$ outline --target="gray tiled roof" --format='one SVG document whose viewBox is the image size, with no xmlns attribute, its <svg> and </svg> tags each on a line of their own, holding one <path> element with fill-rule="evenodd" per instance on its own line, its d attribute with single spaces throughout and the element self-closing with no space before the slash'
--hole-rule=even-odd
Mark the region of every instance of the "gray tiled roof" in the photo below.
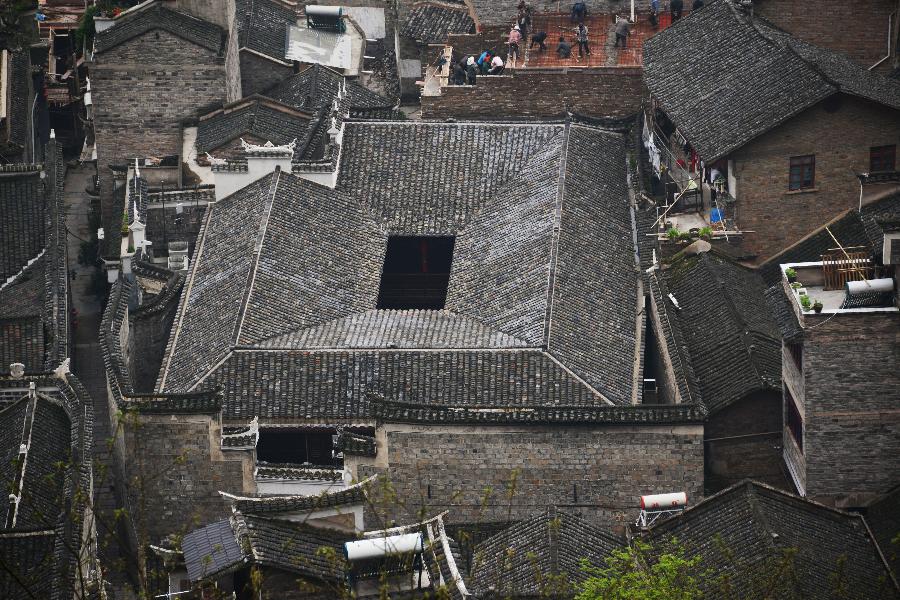
<svg viewBox="0 0 900 600">
<path fill-rule="evenodd" d="M 10 173 L 0 172 L 0 285 L 23 268 L 28 261 L 36 257 L 44 247 L 46 242 L 46 223 L 47 215 L 44 183 L 40 176 L 41 166 L 35 166 L 30 172 L 20 173 Z"/>
<path fill-rule="evenodd" d="M 454 7 L 430 2 L 419 2 L 411 9 L 401 29 L 401 36 L 410 38 L 414 40 L 430 44 L 444 43 L 446 40 L 449 33 L 462 34 L 474 33 L 475 29 L 474 21 L 469 14 L 468 9 L 463 5 Z"/>
<path fill-rule="evenodd" d="M 113 26 L 98 34 L 95 39 L 95 52 L 102 53 L 126 41 L 155 29 L 162 29 L 205 48 L 223 54 L 224 50 L 226 33 L 218 26 L 198 18 L 165 7 L 163 2 L 157 1 L 145 7 L 130 11 L 115 20 Z"/>
<path fill-rule="evenodd" d="M 591 127 L 557 124 L 429 124 L 423 123 L 347 123 L 341 153 L 341 173 L 335 190 L 283 173 L 269 176 L 210 207 L 165 358 L 158 388 L 170 392 L 222 386 L 226 418 L 367 419 L 371 414 L 366 392 L 377 392 L 394 401 L 455 406 L 590 406 L 630 403 L 634 393 L 637 274 L 625 183 L 624 141 L 620 135 Z M 458 233 L 445 311 L 391 311 L 375 309 L 388 232 L 406 235 Z"/>
<path fill-rule="evenodd" d="M 238 42 L 241 48 L 247 48 L 281 61 L 285 61 L 288 26 L 296 23 L 297 18 L 296 9 L 275 0 L 236 0 L 236 22 L 239 34 Z"/>
<path fill-rule="evenodd" d="M 344 542 L 351 537 L 347 534 L 293 522 L 253 516 L 246 516 L 239 513 L 232 518 L 235 522 L 234 528 L 242 542 L 246 541 L 256 564 L 285 570 L 321 581 L 342 582 L 345 576 L 344 559 Z"/>
<path fill-rule="evenodd" d="M 7 492 L 15 488 L 14 478 L 21 484 L 21 495 L 13 528 L 6 528 L 10 503 L 5 500 L 0 510 L 0 558 L 6 567 L 0 573 L 0 597 L 61 598 L 73 596 L 76 584 L 76 570 L 81 548 L 82 517 L 87 498 L 83 493 L 90 488 L 93 429 L 90 399 L 74 375 L 68 374 L 66 380 L 44 375 L 27 376 L 24 380 L 0 375 L 0 483 Z M 29 397 L 27 386 L 32 381 L 39 391 L 34 398 Z M 27 442 L 25 461 L 18 461 L 20 445 Z"/>
<path fill-rule="evenodd" d="M 491 590 L 499 597 L 543 596 L 552 591 L 551 597 L 565 597 L 573 592 L 573 585 L 587 578 L 587 573 L 582 569 L 581 560 L 587 560 L 594 566 L 605 566 L 604 558 L 612 551 L 624 545 L 623 541 L 592 525 L 573 512 L 551 508 L 531 518 L 515 524 L 477 545 L 474 550 L 473 585 L 475 592 L 485 593 Z"/>
<path fill-rule="evenodd" d="M 273 513 L 281 513 L 317 510 L 325 508 L 357 505 L 367 502 L 367 490 L 374 478 L 370 478 L 351 486 L 337 491 L 326 491 L 317 495 L 236 496 L 223 494 L 232 504 L 233 508 L 239 512 L 249 515 L 269 515 Z"/>
<path fill-rule="evenodd" d="M 288 107 L 264 98 L 250 98 L 240 100 L 200 118 L 196 144 L 198 152 L 211 152 L 241 137 L 253 136 L 277 145 L 289 144 L 296 139 L 298 156 L 305 144 L 315 124 L 310 115 L 300 114 Z"/>
<path fill-rule="evenodd" d="M 697 11 L 649 39 L 644 46 L 644 74 L 648 88 L 687 139 L 707 162 L 722 157 L 809 107 L 839 91 L 859 96 L 900 109 L 900 83 L 861 67 L 840 53 L 815 47 L 793 38 L 758 17 L 751 18 L 730 0 L 717 0 L 701 11 Z"/>
<path fill-rule="evenodd" d="M 262 92 L 263 95 L 300 110 L 315 110 L 324 106 L 331 105 L 345 79 L 343 75 L 325 66 L 313 64 L 302 71 L 285 79 L 266 91 Z M 393 102 L 369 90 L 353 80 L 347 80 L 346 87 L 350 107 L 354 109 L 367 108 L 389 108 L 393 106 Z"/>
<path fill-rule="evenodd" d="M 758 483 L 742 482 L 709 498 L 681 513 L 652 527 L 647 537 L 657 553 L 667 551 L 673 538 L 683 547 L 687 558 L 702 556 L 702 567 L 711 574 L 697 579 L 706 598 L 757 598 L 767 594 L 772 597 L 841 598 L 839 581 L 858 598 L 897 598 L 898 589 L 869 534 L 861 516 L 834 510 Z M 797 551 L 788 567 L 784 562 L 785 552 Z"/>
<path fill-rule="evenodd" d="M 778 325 L 783 340 L 789 343 L 796 341 L 801 338 L 803 330 L 799 322 L 797 315 L 792 307 L 793 302 L 789 300 L 781 283 L 778 283 L 766 289 L 765 293 L 766 299 L 772 312 L 773 318 Z"/>
<path fill-rule="evenodd" d="M 215 522 L 186 534 L 182 542 L 182 549 L 185 561 L 186 570 L 191 581 L 197 581 L 231 569 L 243 563 L 244 555 L 237 543 L 229 519 Z"/>
<path fill-rule="evenodd" d="M 668 311 L 669 317 L 679 320 L 688 348 L 688 354 L 705 404 L 711 412 L 715 412 L 755 391 L 770 389 L 779 390 L 781 383 L 781 353 L 780 332 L 765 298 L 765 285 L 758 273 L 710 252 L 698 255 L 680 257 L 662 273 L 670 291 L 675 297 L 681 309 Z"/>
</svg>

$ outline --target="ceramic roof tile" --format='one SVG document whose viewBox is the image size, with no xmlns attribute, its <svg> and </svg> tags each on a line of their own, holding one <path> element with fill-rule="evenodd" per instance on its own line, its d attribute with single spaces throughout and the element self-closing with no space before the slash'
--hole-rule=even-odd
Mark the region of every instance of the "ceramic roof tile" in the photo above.
<svg viewBox="0 0 900 600">
<path fill-rule="evenodd" d="M 124 42 L 155 29 L 163 29 L 198 45 L 221 54 L 224 50 L 225 33 L 220 27 L 198 18 L 165 7 L 162 2 L 156 1 L 145 7 L 127 12 L 115 20 L 113 26 L 96 35 L 94 50 L 98 53 L 102 53 Z"/>
<path fill-rule="evenodd" d="M 304 70 L 285 79 L 261 94 L 300 110 L 313 110 L 330 105 L 336 97 L 341 86 L 346 85 L 350 108 L 388 108 L 393 106 L 393 102 L 367 89 L 355 81 L 348 79 L 344 85 L 344 75 L 324 66 L 315 63 Z"/>
<path fill-rule="evenodd" d="M 202 241 L 193 261 L 191 276 L 172 330 L 177 342 L 175 355 L 167 357 L 169 361 L 160 374 L 168 390 L 183 390 L 191 385 L 200 374 L 212 367 L 232 343 L 254 257 L 254 250 L 259 230 L 264 219 L 266 206 L 271 197 L 271 186 L 275 176 L 267 176 L 217 203 L 214 209 L 207 212 L 207 220 L 201 235 Z M 216 218 L 208 218 L 214 213 Z"/>
<path fill-rule="evenodd" d="M 355 197 L 365 198 L 379 222 L 392 234 L 415 235 L 451 235 L 461 230 L 490 197 L 514 178 L 530 157 L 557 136 L 563 126 L 522 124 L 517 126 L 476 124 L 348 123 L 344 134 L 339 187 Z"/>
<path fill-rule="evenodd" d="M 473 587 L 476 592 L 485 593 L 490 590 L 503 597 L 542 596 L 553 590 L 553 597 L 565 597 L 571 594 L 575 584 L 584 580 L 587 576 L 580 563 L 584 559 L 596 566 L 603 566 L 605 556 L 624 545 L 624 540 L 620 540 L 594 526 L 574 513 L 551 508 L 541 514 L 515 524 L 477 545 L 474 552 Z"/>
<path fill-rule="evenodd" d="M 632 402 L 638 282 L 624 176 L 624 144 L 621 135 L 582 126 L 542 125 L 347 123 L 341 154 L 341 176 L 334 190 L 285 174 L 270 176 L 211 207 L 174 326 L 158 387 L 168 392 L 223 386 L 226 418 L 360 419 L 371 416 L 366 393 L 380 393 L 391 400 L 463 406 L 596 406 L 604 403 L 595 386 L 614 404 Z M 388 311 L 375 309 L 387 236 L 385 229 L 405 235 L 459 233 L 445 311 Z M 550 314 L 550 354 L 543 352 Z M 555 269 L 555 293 L 548 292 L 552 264 Z"/>
<path fill-rule="evenodd" d="M 372 309 L 306 329 L 302 329 L 265 340 L 258 345 L 263 348 L 308 349 L 344 348 L 348 349 L 365 348 L 381 349 L 386 348 L 504 348 L 529 347 L 527 343 L 489 327 L 475 319 L 453 313 L 448 310 L 376 310 Z"/>
<path fill-rule="evenodd" d="M 257 265 L 240 332 L 238 344 L 252 344 L 293 329 L 313 326 L 360 312 L 374 306 L 377 298 L 381 268 L 387 240 L 370 215 L 358 201 L 339 191 L 332 190 L 290 175 L 278 177 L 273 206 L 265 221 L 265 231 L 260 233 Z"/>
<path fill-rule="evenodd" d="M 573 126 L 569 137 L 555 274 L 547 344 L 550 353 L 616 404 L 630 404 L 634 385 L 634 362 L 636 354 L 637 268 L 625 177 L 624 142 L 622 136 L 584 127 Z M 596 161 L 597 156 L 609 157 L 609 160 Z"/>
<path fill-rule="evenodd" d="M 759 17 L 751 18 L 730 0 L 714 2 L 649 39 L 644 45 L 644 74 L 648 88 L 689 141 L 707 162 L 724 156 L 791 117 L 838 91 L 854 94 L 900 109 L 900 84 L 881 75 L 864 69 L 838 53 L 801 42 L 778 30 Z"/>
<path fill-rule="evenodd" d="M 736 590 L 742 590 L 742 597 L 758 597 L 766 593 L 780 597 L 837 598 L 842 596 L 835 588 L 835 581 L 842 577 L 845 585 L 861 598 L 890 598 L 898 596 L 898 589 L 868 532 L 862 517 L 834 510 L 758 483 L 742 482 L 651 528 L 647 537 L 657 553 L 667 550 L 673 538 L 683 547 L 687 558 L 702 556 L 702 566 L 716 576 L 701 578 L 700 583 L 705 598 L 733 598 Z M 789 568 L 782 565 L 784 552 L 797 551 Z M 793 572 L 793 577 L 770 574 Z M 728 578 L 728 586 L 722 585 L 723 578 Z"/>
<path fill-rule="evenodd" d="M 29 260 L 34 259 L 41 251 L 47 242 L 46 231 L 47 207 L 44 192 L 44 183 L 40 175 L 40 166 L 26 173 L 0 173 L 0 285 L 23 268 Z"/>
<path fill-rule="evenodd" d="M 297 18 L 296 9 L 274 0 L 236 0 L 236 20 L 239 33 L 238 41 L 241 48 L 248 48 L 270 57 L 283 61 L 285 60 L 288 30 L 288 26 L 296 24 Z"/>
<path fill-rule="evenodd" d="M 401 30 L 401 36 L 407 37 L 414 40 L 430 44 L 444 43 L 449 33 L 462 34 L 474 33 L 475 25 L 465 5 L 457 6 L 451 6 L 427 2 L 419 2 L 409 12 Z"/>
<path fill-rule="evenodd" d="M 296 140 L 299 152 L 310 134 L 310 130 L 316 123 L 308 117 L 270 101 L 250 100 L 245 99 L 201 118 L 199 123 L 196 144 L 199 152 L 211 152 L 238 138 L 251 136 L 271 142 L 276 145 L 288 144 Z"/>
<path fill-rule="evenodd" d="M 238 535 L 247 540 L 255 563 L 285 570 L 322 581 L 335 582 L 342 582 L 345 576 L 343 543 L 350 535 L 293 522 L 238 514 L 234 518 Z"/>
<path fill-rule="evenodd" d="M 779 390 L 781 386 L 781 334 L 765 298 L 765 285 L 758 273 L 713 254 L 705 253 L 700 255 L 682 257 L 662 272 L 670 291 L 677 299 L 680 309 L 668 312 L 670 317 L 679 320 L 685 337 L 694 374 L 697 378 L 704 402 L 711 412 L 715 412 L 755 391 L 768 389 Z"/>
</svg>

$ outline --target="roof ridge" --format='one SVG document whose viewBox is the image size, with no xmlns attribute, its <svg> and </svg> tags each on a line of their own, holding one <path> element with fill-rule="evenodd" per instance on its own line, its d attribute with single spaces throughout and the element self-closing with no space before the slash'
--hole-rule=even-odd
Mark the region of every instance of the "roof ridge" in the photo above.
<svg viewBox="0 0 900 600">
<path fill-rule="evenodd" d="M 264 216 L 257 231 L 257 236 L 254 246 L 254 259 L 248 274 L 248 282 L 239 311 L 239 318 L 235 324 L 232 339 L 232 346 L 239 344 L 248 305 L 253 293 L 262 249 L 265 242 L 269 221 L 275 201 L 282 172 L 277 166 L 268 189 Z"/>
<path fill-rule="evenodd" d="M 543 346 L 549 353 L 555 285 L 556 285 L 556 270 L 558 261 L 561 232 L 562 208 L 564 199 L 567 162 L 570 137 L 570 123 L 566 122 L 564 126 L 559 169 L 557 177 L 557 194 L 556 198 L 553 230 L 550 253 L 550 258 L 544 321 L 544 329 L 542 338 Z"/>
</svg>

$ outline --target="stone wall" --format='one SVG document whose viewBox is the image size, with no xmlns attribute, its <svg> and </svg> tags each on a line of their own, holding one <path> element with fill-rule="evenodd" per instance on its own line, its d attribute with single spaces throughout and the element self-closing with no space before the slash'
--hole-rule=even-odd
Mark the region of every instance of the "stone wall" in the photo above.
<svg viewBox="0 0 900 600">
<path fill-rule="evenodd" d="M 220 448 L 221 425 L 217 415 L 189 414 L 141 414 L 125 416 L 124 439 L 125 449 L 126 481 L 133 521 L 140 537 L 154 543 L 170 533 L 185 533 L 197 527 L 230 516 L 230 505 L 219 495 L 218 491 L 253 492 L 241 487 L 252 485 L 252 451 L 236 451 L 222 452 Z"/>
<path fill-rule="evenodd" d="M 570 506 L 598 524 L 620 526 L 637 518 L 640 494 L 685 490 L 692 504 L 701 498 L 703 489 L 703 425 L 611 426 L 430 426 L 387 424 L 379 429 L 378 464 L 386 468 L 399 500 L 378 507 L 399 522 L 418 519 L 420 509 L 429 514 L 450 510 L 449 521 L 474 523 L 515 520 L 531 516 L 550 505 Z M 384 469 L 360 466 L 357 476 L 361 478 Z M 517 473 L 515 490 L 508 492 L 512 474 Z"/>
<path fill-rule="evenodd" d="M 478 77 L 476 86 L 443 86 L 440 96 L 422 96 L 422 118 L 433 119 L 455 118 L 459 119 L 528 118 L 563 117 L 569 111 L 592 117 L 628 117 L 640 111 L 641 100 L 645 91 L 640 67 L 600 67 L 596 68 L 542 69 L 530 69 L 515 71 L 512 75 Z"/>
<path fill-rule="evenodd" d="M 294 70 L 293 66 L 279 63 L 259 55 L 249 50 L 240 50 L 241 89 L 245 97 L 253 94 L 262 93 L 293 74 Z"/>
<path fill-rule="evenodd" d="M 755 13 L 764 17 L 796 37 L 816 45 L 848 53 L 853 58 L 868 68 L 887 55 L 888 41 L 888 23 L 890 14 L 898 9 L 896 0 L 861 0 L 853 4 L 852 15 L 848 13 L 848 4 L 839 0 L 823 0 L 816 3 L 815 10 L 810 10 L 810 5 L 796 0 L 757 0 L 754 4 Z M 892 60 L 886 60 L 879 69 L 890 70 Z"/>
<path fill-rule="evenodd" d="M 841 313 L 826 321 L 831 315 L 805 314 L 803 373 L 806 395 L 796 399 L 804 404 L 804 453 L 806 460 L 806 492 L 811 498 L 843 507 L 861 507 L 900 483 L 900 347 L 899 314 L 894 313 Z"/>
<path fill-rule="evenodd" d="M 705 438 L 706 456 L 705 461 L 707 493 L 714 493 L 744 479 L 752 479 L 782 488 L 787 488 L 789 483 L 782 467 L 782 393 L 778 389 L 751 394 L 708 418 L 705 428 Z"/>
<path fill-rule="evenodd" d="M 843 211 L 857 206 L 859 201 L 859 184 L 856 173 L 868 172 L 870 165 L 870 147 L 897 143 L 900 134 L 900 112 L 859 98 L 840 95 L 813 107 L 740 149 L 732 155 L 737 183 L 736 206 L 738 227 L 746 231 L 744 249 L 758 254 L 758 262 L 771 256 L 832 219 Z M 791 156 L 815 154 L 815 187 L 809 190 L 789 191 L 789 166 Z"/>
<path fill-rule="evenodd" d="M 226 98 L 226 78 L 224 57 L 164 30 L 152 30 L 96 55 L 91 70 L 98 169 L 101 179 L 101 200 L 103 225 L 107 232 L 119 231 L 122 207 L 113 198 L 112 174 L 107 167 L 112 164 L 123 164 L 136 157 L 180 155 L 182 142 L 181 123 L 183 119 L 203 113 Z M 108 239 L 113 240 L 118 236 L 108 235 Z"/>
</svg>

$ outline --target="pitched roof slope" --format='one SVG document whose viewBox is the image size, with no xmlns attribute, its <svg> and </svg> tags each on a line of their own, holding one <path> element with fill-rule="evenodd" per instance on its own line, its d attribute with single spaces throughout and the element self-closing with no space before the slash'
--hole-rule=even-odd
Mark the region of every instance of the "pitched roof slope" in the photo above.
<svg viewBox="0 0 900 600">
<path fill-rule="evenodd" d="M 425 43 L 432 44 L 442 43 L 446 41 L 448 34 L 466 34 L 474 32 L 475 25 L 465 5 L 450 6 L 432 2 L 420 2 L 415 4 L 409 13 L 401 29 L 401 36 Z"/>
<path fill-rule="evenodd" d="M 658 553 L 666 551 L 674 538 L 683 547 L 687 557 L 702 556 L 702 569 L 709 569 L 713 576 L 701 578 L 699 583 L 708 598 L 759 598 L 764 590 L 777 597 L 832 598 L 844 597 L 839 588 L 841 583 L 859 598 L 897 598 L 898 589 L 874 543 L 861 516 L 835 510 L 755 482 L 742 482 L 706 499 L 680 514 L 653 526 L 646 536 Z M 786 554 L 796 550 L 793 560 L 785 560 Z"/>
<path fill-rule="evenodd" d="M 254 257 L 254 250 L 272 192 L 272 185 L 277 176 L 270 174 L 217 203 L 206 215 L 191 272 L 173 328 L 170 344 L 175 343 L 177 352 L 169 358 L 168 368 L 162 370 L 160 376 L 167 390 L 183 390 L 196 379 L 197 374 L 209 370 L 232 343 Z"/>
<path fill-rule="evenodd" d="M 46 245 L 46 224 L 47 214 L 43 180 L 40 176 L 41 166 L 19 165 L 16 171 L 0 171 L 0 285 L 4 284 L 8 278 L 18 273 L 30 260 L 35 258 Z"/>
<path fill-rule="evenodd" d="M 447 309 L 468 315 L 536 347 L 543 345 L 549 294 L 550 263 L 547 259 L 553 249 L 553 237 L 561 176 L 560 167 L 563 151 L 563 132 L 559 131 L 553 139 L 529 157 L 516 178 L 503 187 L 457 238 L 454 250 L 453 270 L 447 297 Z M 484 281 L 492 281 L 492 288 L 489 294 L 470 293 Z"/>
<path fill-rule="evenodd" d="M 236 21 L 239 35 L 238 42 L 241 48 L 248 48 L 267 56 L 281 61 L 285 61 L 288 25 L 296 24 L 297 16 L 295 9 L 275 0 L 236 0 Z"/>
<path fill-rule="evenodd" d="M 164 391 L 187 391 L 221 385 L 227 418 L 358 419 L 372 417 L 369 392 L 399 403 L 472 407 L 580 406 L 631 404 L 634 391 L 637 317 L 637 277 L 625 179 L 624 146 L 620 135 L 576 124 L 485 124 L 347 123 L 337 187 L 330 189 L 289 174 L 272 175 L 210 208 L 164 361 L 158 388 Z M 444 310 L 380 310 L 375 308 L 388 235 L 459 235 L 452 263 L 447 300 Z"/>
<path fill-rule="evenodd" d="M 302 71 L 283 80 L 262 94 L 289 106 L 303 110 L 314 110 L 332 103 L 342 86 L 345 86 L 350 108 L 388 108 L 394 106 L 393 102 L 367 89 L 355 81 L 345 79 L 343 75 L 323 65 L 313 64 Z"/>
<path fill-rule="evenodd" d="M 777 323 L 773 319 L 765 297 L 765 286 L 761 277 L 752 270 L 710 252 L 698 255 L 681 257 L 663 272 L 670 292 L 675 296 L 680 309 L 669 312 L 669 316 L 678 319 L 687 342 L 689 356 L 705 404 L 713 414 L 752 392 L 769 389 L 780 390 L 781 372 L 781 338 Z"/>
<path fill-rule="evenodd" d="M 202 47 L 220 54 L 224 51 L 226 33 L 218 26 L 193 16 L 173 10 L 165 6 L 163 2 L 156 1 L 144 6 L 136 7 L 124 13 L 114 21 L 114 25 L 96 35 L 94 51 L 101 54 L 122 43 L 155 29 L 162 29 Z"/>
<path fill-rule="evenodd" d="M 359 202 L 339 191 L 329 189 L 296 177 L 287 175 L 278 177 L 270 211 L 266 218 L 258 243 L 257 264 L 245 308 L 237 344 L 248 345 L 289 330 L 316 325 L 363 311 L 375 305 L 387 239 L 371 216 Z M 316 232 L 316 243 L 309 243 L 297 234 L 302 225 L 303 230 Z"/>
<path fill-rule="evenodd" d="M 513 126 L 508 125 L 409 123 L 348 123 L 344 136 L 339 186 L 351 193 L 365 198 L 379 222 L 391 233 L 410 235 L 452 235 L 461 230 L 477 210 L 519 172 L 530 156 L 548 144 L 561 131 L 561 126 L 525 124 Z"/>
<path fill-rule="evenodd" d="M 547 347 L 550 352 L 615 404 L 631 403 L 635 379 L 637 293 L 635 247 L 628 208 L 624 154 L 624 141 L 621 136 L 585 127 L 573 126 L 570 133 L 559 218 L 559 232 L 552 284 L 552 306 L 547 318 Z M 598 161 L 599 155 L 610 159 Z"/>
<path fill-rule="evenodd" d="M 543 596 L 549 586 L 562 595 L 565 590 L 571 591 L 571 585 L 584 580 L 587 575 L 581 567 L 581 561 L 586 559 L 595 566 L 603 566 L 605 557 L 611 552 L 623 545 L 623 541 L 592 525 L 574 513 L 551 508 L 531 518 L 513 525 L 478 544 L 474 550 L 473 589 L 481 594 L 493 590 L 501 597 Z M 565 585 L 551 576 L 563 576 L 566 581 Z"/>
<path fill-rule="evenodd" d="M 242 136 L 251 135 L 278 145 L 288 144 L 296 139 L 298 146 L 302 146 L 315 124 L 308 115 L 298 113 L 294 110 L 267 99 L 257 98 L 244 99 L 202 117 L 199 122 L 196 143 L 198 151 L 205 152 L 216 149 Z"/>
<path fill-rule="evenodd" d="M 838 92 L 857 95 L 900 110 L 900 83 L 860 67 L 840 53 L 815 47 L 795 39 L 758 17 L 751 18 L 730 0 L 717 0 L 701 11 L 697 11 L 649 39 L 644 46 L 644 73 L 647 87 L 706 162 L 722 157 L 816 103 Z"/>
</svg>

